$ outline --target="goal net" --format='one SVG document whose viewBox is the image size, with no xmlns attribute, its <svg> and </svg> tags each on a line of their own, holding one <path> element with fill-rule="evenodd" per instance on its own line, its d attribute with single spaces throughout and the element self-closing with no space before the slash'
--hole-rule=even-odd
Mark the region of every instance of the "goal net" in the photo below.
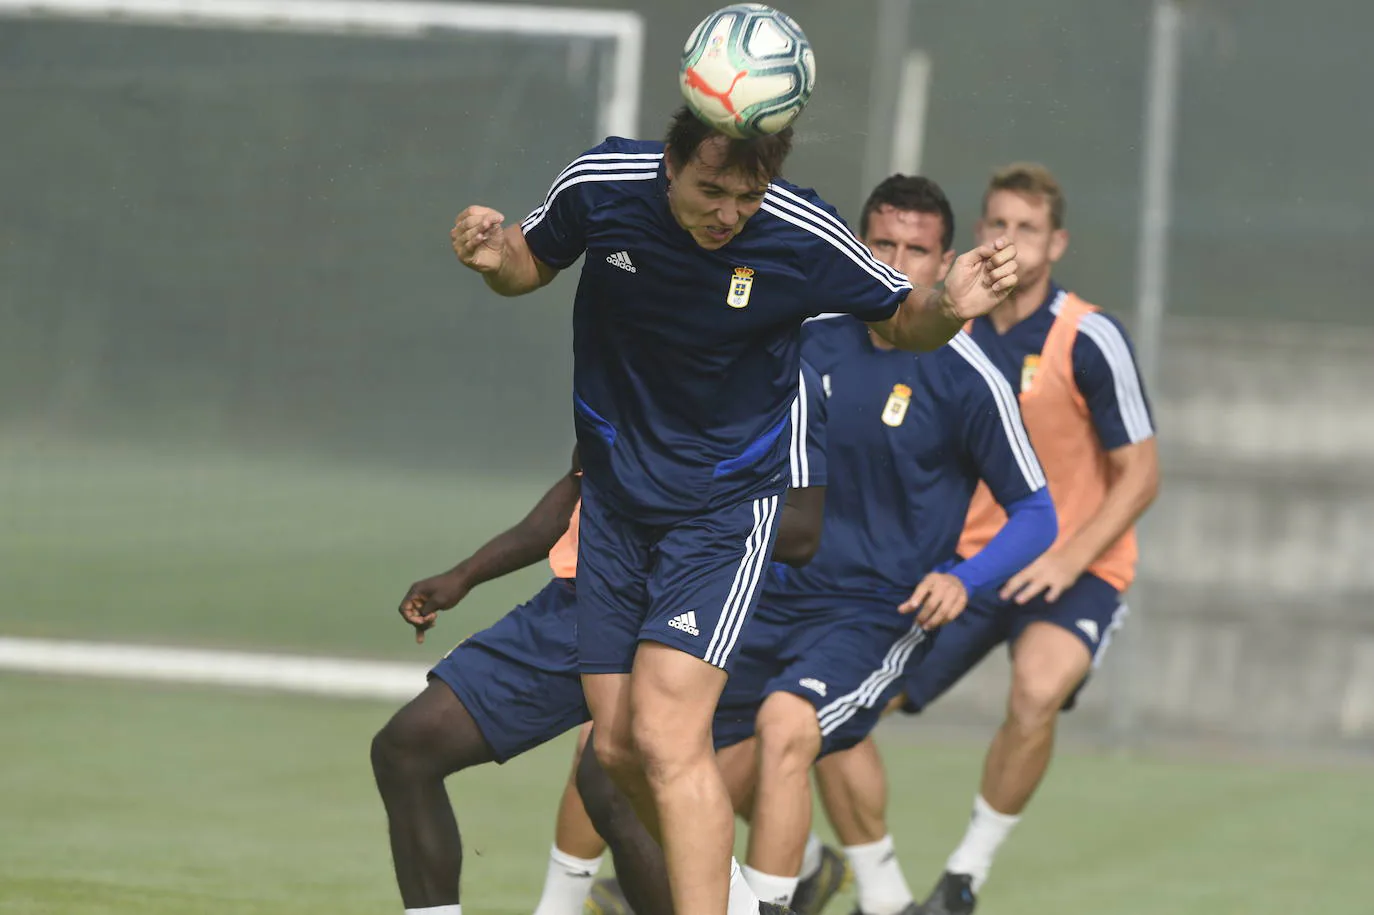
<svg viewBox="0 0 1374 915">
<path fill-rule="evenodd" d="M 0 119 L 5 137 L 0 166 L 0 420 L 11 433 L 251 449 L 261 445 L 413 457 L 416 428 L 423 423 L 429 453 L 446 462 L 515 462 L 567 440 L 568 284 L 517 306 L 496 302 L 454 262 L 446 232 L 465 204 L 488 203 L 517 220 L 542 197 L 558 168 L 604 135 L 636 131 L 642 26 L 634 13 L 498 4 L 350 2 L 346 0 L 0 0 Z"/>
</svg>

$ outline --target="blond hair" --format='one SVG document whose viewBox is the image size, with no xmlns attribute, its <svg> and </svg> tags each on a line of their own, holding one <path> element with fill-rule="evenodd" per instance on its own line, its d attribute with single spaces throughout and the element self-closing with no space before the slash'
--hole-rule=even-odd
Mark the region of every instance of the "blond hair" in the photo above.
<svg viewBox="0 0 1374 915">
<path fill-rule="evenodd" d="M 1065 200 L 1061 186 L 1051 171 L 1039 163 L 1017 162 L 995 170 L 989 182 L 983 201 L 983 206 L 985 213 L 989 198 L 996 191 L 1006 191 L 1043 197 L 1049 205 L 1052 228 L 1057 230 L 1063 227 L 1065 208 Z"/>
</svg>

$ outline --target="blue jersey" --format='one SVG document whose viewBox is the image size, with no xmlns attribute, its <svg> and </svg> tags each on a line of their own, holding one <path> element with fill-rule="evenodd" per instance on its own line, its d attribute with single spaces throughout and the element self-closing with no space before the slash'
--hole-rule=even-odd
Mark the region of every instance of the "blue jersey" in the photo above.
<svg viewBox="0 0 1374 915">
<path fill-rule="evenodd" d="M 790 413 L 798 392 L 800 324 L 809 316 L 836 310 L 873 322 L 891 317 L 911 287 L 904 277 L 874 259 L 829 206 L 812 192 L 778 180 L 771 184 L 760 210 L 728 244 L 716 251 L 701 249 L 670 213 L 662 143 L 612 138 L 573 162 L 556 180 L 546 200 L 522 224 L 534 257 L 554 268 L 565 269 L 585 253 L 573 315 L 574 417 L 584 472 L 609 506 L 628 518 L 647 523 L 669 523 L 787 487 Z"/>
<path fill-rule="evenodd" d="M 1102 312 L 1093 312 L 1083 317 L 1072 350 L 1072 363 L 1075 382 L 1087 405 L 1103 449 L 1111 450 L 1148 439 L 1154 435 L 1151 411 L 1138 371 L 1128 336 L 1116 319 Z M 980 317 L 974 321 L 971 331 L 973 338 L 1016 390 L 1021 391 L 1029 380 L 1027 357 L 1039 357 L 1066 292 L 1052 283 L 1047 300 L 1034 312 L 1000 335 L 988 317 Z"/>
<path fill-rule="evenodd" d="M 789 459 L 790 469 L 790 487 L 796 489 L 828 486 L 828 464 L 826 452 L 828 436 L 828 404 L 821 375 L 803 359 L 799 379 L 799 393 L 792 406 Z"/>
<path fill-rule="evenodd" d="M 1043 472 L 1032 450 L 1012 390 L 968 335 L 961 333 L 941 349 L 923 355 L 875 348 L 863 323 L 844 317 L 809 322 L 803 332 L 803 356 L 821 374 L 829 411 L 827 453 L 829 473 L 822 540 L 818 555 L 801 569 L 774 568 L 758 613 L 775 615 L 840 598 L 887 601 L 895 608 L 928 573 L 952 561 L 977 481 L 985 480 L 1001 505 L 1016 503 L 1046 486 Z"/>
</svg>

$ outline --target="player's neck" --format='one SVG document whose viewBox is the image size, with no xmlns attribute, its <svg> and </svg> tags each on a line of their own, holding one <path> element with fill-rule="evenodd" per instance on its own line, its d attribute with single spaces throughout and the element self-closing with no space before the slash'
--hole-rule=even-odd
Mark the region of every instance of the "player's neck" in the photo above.
<svg viewBox="0 0 1374 915">
<path fill-rule="evenodd" d="M 1003 334 L 1035 312 L 1047 298 L 1052 280 L 1048 271 L 1043 278 L 1028 286 L 1020 288 L 989 314 L 989 318 L 998 334 Z"/>
</svg>

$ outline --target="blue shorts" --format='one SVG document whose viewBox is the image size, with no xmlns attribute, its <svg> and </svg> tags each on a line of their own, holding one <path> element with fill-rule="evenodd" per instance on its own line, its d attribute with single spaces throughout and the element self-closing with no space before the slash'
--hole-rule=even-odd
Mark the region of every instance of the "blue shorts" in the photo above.
<svg viewBox="0 0 1374 915">
<path fill-rule="evenodd" d="M 472 716 L 500 764 L 590 720 L 577 667 L 576 640 L 576 596 L 573 581 L 555 578 L 529 601 L 515 608 L 490 627 L 460 642 L 429 673 L 449 686 Z"/>
<path fill-rule="evenodd" d="M 584 478 L 579 536 L 578 579 L 578 655 L 582 673 L 629 673 L 639 641 L 663 643 L 728 671 L 735 647 L 757 601 L 760 581 L 773 551 L 782 499 L 781 494 L 762 497 L 669 525 L 645 525 L 617 515 L 600 501 L 595 490 Z"/>
<path fill-rule="evenodd" d="M 1092 657 L 1094 669 L 1103 656 L 1114 632 L 1123 624 L 1128 611 L 1117 589 L 1093 574 L 1084 574 L 1052 604 L 1039 597 L 1023 606 L 1001 599 L 994 588 L 974 592 L 963 614 L 933 633 L 931 648 L 922 662 L 909 668 L 903 688 L 905 713 L 917 713 L 947 691 L 999 644 L 1013 645 L 1027 626 L 1035 622 L 1051 623 L 1073 634 L 1084 643 Z M 1065 702 L 1064 710 L 1072 709 L 1082 685 Z"/>
<path fill-rule="evenodd" d="M 850 748 L 864 739 L 877 724 L 888 701 L 900 692 L 903 674 L 909 663 L 918 663 L 930 642 L 925 633 L 896 608 L 898 601 L 852 603 L 836 609 L 843 599 L 808 599 L 803 607 L 793 599 L 783 602 L 767 595 L 741 641 L 736 663 L 720 701 L 712 727 L 717 750 L 754 737 L 756 716 L 765 699 L 776 692 L 788 692 L 815 705 L 822 736 L 821 756 Z"/>
</svg>

